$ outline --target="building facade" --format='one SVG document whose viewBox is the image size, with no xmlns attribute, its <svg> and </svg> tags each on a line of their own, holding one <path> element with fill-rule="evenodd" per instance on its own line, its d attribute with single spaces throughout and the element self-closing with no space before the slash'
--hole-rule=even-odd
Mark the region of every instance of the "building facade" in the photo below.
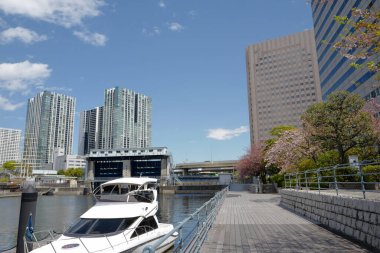
<svg viewBox="0 0 380 253">
<path fill-rule="evenodd" d="M 311 4 L 314 26 L 316 46 L 318 61 L 322 95 L 324 101 L 329 94 L 336 90 L 345 90 L 356 93 L 367 99 L 378 96 L 380 92 L 377 84 L 375 88 L 374 73 L 365 68 L 356 69 L 350 66 L 352 60 L 342 56 L 339 52 L 333 48 L 334 43 L 340 40 L 341 36 L 354 31 L 351 27 L 348 31 L 346 26 L 335 21 L 334 16 L 346 16 L 352 19 L 352 8 L 379 10 L 380 4 L 380 0 L 341 0 L 321 1 L 313 0 Z M 380 62 L 380 55 L 378 54 L 366 59 L 369 61 L 373 60 L 376 62 Z M 365 58 L 355 61 L 359 64 L 366 64 Z"/>
<path fill-rule="evenodd" d="M 86 160 L 84 156 L 76 155 L 61 155 L 63 156 L 58 156 L 54 159 L 53 168 L 53 169 L 57 171 L 60 170 L 66 170 L 70 168 L 80 168 L 84 170 L 86 169 L 86 164 L 87 164 Z"/>
<path fill-rule="evenodd" d="M 16 129 L 0 128 L 0 165 L 1 167 L 4 162 L 10 161 L 14 161 L 19 162 L 21 157 L 20 156 L 20 148 L 21 134 L 21 130 Z"/>
<path fill-rule="evenodd" d="M 107 89 L 105 92 L 105 100 L 103 110 L 102 135 L 101 137 L 100 148 L 104 149 L 125 148 L 143 148 L 151 146 L 151 113 L 152 109 L 151 102 L 151 98 L 127 89 L 117 87 L 115 88 Z"/>
<path fill-rule="evenodd" d="M 74 122 L 75 104 L 75 98 L 52 92 L 44 91 L 29 99 L 28 102 L 25 133 L 23 161 L 29 166 L 35 169 L 41 168 L 45 168 L 47 164 L 52 165 L 53 161 L 54 151 L 57 148 L 62 148 L 65 154 L 71 154 L 72 149 Z"/>
<path fill-rule="evenodd" d="M 89 154 L 91 149 L 96 149 L 101 148 L 100 141 L 102 138 L 103 113 L 103 107 L 97 107 L 90 110 L 84 111 L 80 113 L 79 131 L 78 152 L 79 155 L 84 155 Z"/>
<path fill-rule="evenodd" d="M 102 149 L 92 150 L 87 157 L 87 168 L 86 179 L 94 183 L 95 187 L 103 182 L 122 177 L 150 177 L 159 178 L 162 180 L 167 180 L 169 175 L 172 164 L 172 158 L 170 153 L 166 147 L 148 147 L 150 148 L 114 149 Z"/>
<path fill-rule="evenodd" d="M 267 140 L 270 136 L 268 132 L 274 127 L 280 125 L 287 125 L 300 126 L 300 116 L 307 108 L 310 105 L 321 100 L 320 86 L 313 29 L 256 44 L 250 45 L 246 51 L 247 75 L 249 110 L 251 145 Z"/>
</svg>

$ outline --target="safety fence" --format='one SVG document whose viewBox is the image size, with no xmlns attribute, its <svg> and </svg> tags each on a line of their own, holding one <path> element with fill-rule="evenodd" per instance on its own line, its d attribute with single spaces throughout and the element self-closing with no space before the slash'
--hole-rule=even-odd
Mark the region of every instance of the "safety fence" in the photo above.
<svg viewBox="0 0 380 253">
<path fill-rule="evenodd" d="M 205 203 L 199 208 L 176 226 L 169 233 L 152 245 L 147 245 L 142 252 L 147 253 L 152 253 L 156 251 L 163 242 L 173 235 L 178 237 L 171 252 L 199 252 L 200 248 L 205 240 L 208 231 L 212 225 L 219 210 L 221 205 L 223 202 L 228 191 L 228 187 L 227 187 L 215 194 L 215 196 Z M 190 224 L 194 224 L 188 233 L 186 237 L 184 237 L 184 228 Z"/>
<path fill-rule="evenodd" d="M 348 191 L 355 193 L 361 193 L 355 195 L 366 199 L 368 193 L 380 193 L 380 164 L 379 160 L 374 162 L 366 162 L 351 164 L 345 164 L 304 171 L 300 172 L 288 173 L 284 175 L 285 183 L 284 187 L 290 189 L 302 190 L 323 192 L 332 191 L 337 195 L 339 195 Z"/>
</svg>

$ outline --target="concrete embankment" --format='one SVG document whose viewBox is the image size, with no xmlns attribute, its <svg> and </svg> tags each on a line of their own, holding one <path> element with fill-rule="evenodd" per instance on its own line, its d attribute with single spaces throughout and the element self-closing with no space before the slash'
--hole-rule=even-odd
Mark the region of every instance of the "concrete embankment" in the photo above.
<svg viewBox="0 0 380 253">
<path fill-rule="evenodd" d="M 281 206 L 290 210 L 330 229 L 369 246 L 380 251 L 380 201 L 357 199 L 347 197 L 327 195 L 322 193 L 290 190 L 281 190 Z"/>
<path fill-rule="evenodd" d="M 160 193 L 167 194 L 213 194 L 221 190 L 227 186 L 225 185 L 207 185 L 187 184 L 183 184 L 185 185 L 167 186 L 160 186 Z"/>
<path fill-rule="evenodd" d="M 81 195 L 86 194 L 90 191 L 89 190 L 85 190 L 85 188 L 79 187 L 75 188 L 63 187 L 39 187 L 41 188 L 37 188 L 39 195 L 41 195 L 49 191 L 50 191 L 55 195 Z M 0 190 L 0 198 L 13 197 L 19 197 L 21 196 L 21 192 L 17 191 L 2 190 L 1 192 Z"/>
</svg>

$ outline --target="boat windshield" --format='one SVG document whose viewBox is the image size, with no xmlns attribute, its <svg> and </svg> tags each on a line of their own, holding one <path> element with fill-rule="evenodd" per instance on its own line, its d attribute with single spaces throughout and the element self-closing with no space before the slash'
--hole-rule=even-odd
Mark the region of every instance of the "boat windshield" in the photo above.
<svg viewBox="0 0 380 253">
<path fill-rule="evenodd" d="M 105 185 L 101 187 L 95 193 L 94 191 L 94 195 L 98 201 L 126 202 L 145 202 L 150 203 L 154 201 L 156 197 L 155 194 L 156 188 L 156 184 L 149 183 L 144 185 L 126 184 L 117 184 Z"/>
<path fill-rule="evenodd" d="M 84 236 L 89 235 L 93 236 L 94 235 L 101 235 L 120 232 L 124 231 L 128 228 L 136 221 L 137 217 L 132 218 L 127 218 L 105 219 L 80 219 L 76 221 L 63 235 L 74 237 Z"/>
</svg>

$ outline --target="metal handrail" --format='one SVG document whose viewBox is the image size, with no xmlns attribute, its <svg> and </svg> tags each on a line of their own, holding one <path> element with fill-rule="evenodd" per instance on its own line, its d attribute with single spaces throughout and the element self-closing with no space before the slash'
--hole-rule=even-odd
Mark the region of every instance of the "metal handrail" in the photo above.
<svg viewBox="0 0 380 253">
<path fill-rule="evenodd" d="M 334 190 L 336 195 L 341 195 L 342 190 L 354 190 L 362 192 L 362 198 L 366 200 L 366 192 L 380 192 L 380 161 L 373 161 L 369 162 L 365 162 L 352 164 L 341 164 L 329 167 L 325 167 L 316 169 L 297 172 L 288 173 L 284 175 L 285 184 L 285 188 L 289 189 L 304 190 L 308 191 L 317 190 L 319 194 L 324 190 Z M 367 166 L 373 166 L 371 172 Z"/>
<path fill-rule="evenodd" d="M 205 203 L 194 212 L 181 222 L 175 227 L 167 234 L 155 243 L 151 245 L 147 245 L 143 250 L 144 253 L 151 253 L 155 252 L 158 247 L 166 240 L 170 237 L 176 235 L 174 234 L 178 232 L 177 247 L 174 252 L 198 252 L 207 234 L 207 232 L 211 226 L 215 218 L 220 206 L 223 202 L 227 192 L 228 192 L 228 186 L 222 190 L 218 192 L 215 196 Z M 195 233 L 188 244 L 184 245 L 184 242 L 182 230 L 189 221 L 197 219 L 197 233 Z M 200 215 L 203 211 L 205 215 L 202 219 Z"/>
</svg>

